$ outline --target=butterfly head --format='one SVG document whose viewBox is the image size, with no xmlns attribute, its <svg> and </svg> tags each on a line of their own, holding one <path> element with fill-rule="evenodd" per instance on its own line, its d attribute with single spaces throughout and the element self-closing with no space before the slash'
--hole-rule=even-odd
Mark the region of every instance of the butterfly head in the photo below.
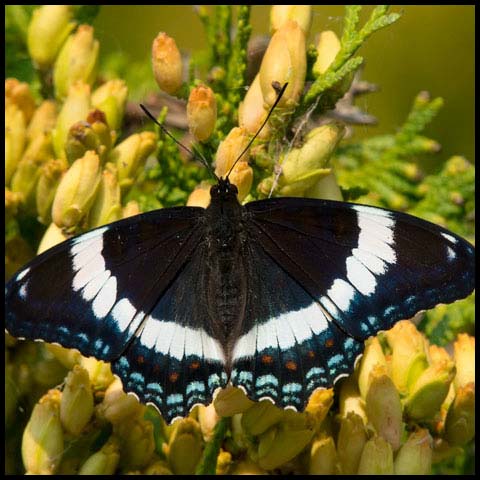
<svg viewBox="0 0 480 480">
<path fill-rule="evenodd" d="M 225 178 L 220 177 L 217 184 L 216 184 L 211 187 L 210 192 L 212 199 L 220 199 L 224 200 L 230 198 L 236 198 L 238 191 L 237 187 L 229 181 L 228 177 L 224 179 Z"/>
</svg>

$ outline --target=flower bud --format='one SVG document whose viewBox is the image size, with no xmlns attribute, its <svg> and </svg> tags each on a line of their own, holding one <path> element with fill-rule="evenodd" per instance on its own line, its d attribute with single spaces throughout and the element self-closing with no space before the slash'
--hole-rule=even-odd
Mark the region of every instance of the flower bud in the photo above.
<svg viewBox="0 0 480 480">
<path fill-rule="evenodd" d="M 44 395 L 34 407 L 29 421 L 24 431 L 22 441 L 22 456 L 25 469 L 31 474 L 37 474 L 41 475 L 54 474 L 60 462 L 64 449 L 64 439 L 59 414 L 59 409 L 61 398 L 61 392 L 57 390 L 51 390 Z"/>
<path fill-rule="evenodd" d="M 296 21 L 306 36 L 308 34 L 310 29 L 312 18 L 312 7 L 309 5 L 273 5 L 270 12 L 270 31 L 273 33 L 280 29 L 288 20 Z"/>
<path fill-rule="evenodd" d="M 467 386 L 471 383 L 475 384 L 475 338 L 466 334 L 459 334 L 456 341 L 454 343 L 454 357 L 456 366 L 455 387 L 456 389 Z"/>
<path fill-rule="evenodd" d="M 19 207 L 23 202 L 24 197 L 22 193 L 17 192 L 13 192 L 9 189 L 5 187 L 5 208 L 6 224 L 10 220 L 16 217 Z"/>
<path fill-rule="evenodd" d="M 56 191 L 62 176 L 67 170 L 68 166 L 65 160 L 56 160 L 52 158 L 40 167 L 40 173 L 36 189 L 35 197 L 37 214 L 38 220 L 45 225 L 48 225 L 51 221 L 51 209 Z"/>
<path fill-rule="evenodd" d="M 94 406 L 93 395 L 87 370 L 76 364 L 66 377 L 60 405 L 60 417 L 62 424 L 66 431 L 74 435 L 79 435 L 88 423 L 93 414 Z"/>
<path fill-rule="evenodd" d="M 268 400 L 263 400 L 256 403 L 250 408 L 243 413 L 242 420 L 242 428 L 249 434 L 255 436 L 259 435 L 267 430 L 267 429 L 276 424 L 282 419 L 282 411 Z"/>
<path fill-rule="evenodd" d="M 365 342 L 365 349 L 361 359 L 358 375 L 358 384 L 359 390 L 363 398 L 365 398 L 368 391 L 370 379 L 370 373 L 376 365 L 387 367 L 387 362 L 379 341 L 377 337 L 370 337 Z"/>
<path fill-rule="evenodd" d="M 99 52 L 99 41 L 94 39 L 94 29 L 89 25 L 80 25 L 75 33 L 69 37 L 63 46 L 56 60 L 54 68 L 53 79 L 56 97 L 61 100 L 67 96 L 69 89 L 75 82 L 80 81 L 91 86 L 94 82 L 96 77 Z"/>
<path fill-rule="evenodd" d="M 326 199 L 329 200 L 342 201 L 343 197 L 339 186 L 336 179 L 335 173 L 332 171 L 327 175 L 319 179 L 314 185 L 305 192 L 305 197 L 310 198 Z"/>
<path fill-rule="evenodd" d="M 45 346 L 48 351 L 63 365 L 68 369 L 72 369 L 74 366 L 80 362 L 81 355 L 79 351 L 75 349 L 68 349 L 56 344 L 45 343 Z M 42 252 L 38 252 L 39 255 Z M 59 231 L 58 227 L 54 226 L 58 229 Z"/>
<path fill-rule="evenodd" d="M 189 475 L 193 474 L 202 454 L 202 435 L 198 423 L 190 418 L 185 418 L 178 421 L 174 424 L 174 429 L 169 441 L 168 450 L 168 460 L 174 474 L 179 475 Z"/>
<path fill-rule="evenodd" d="M 365 400 L 365 409 L 369 420 L 379 435 L 390 443 L 394 452 L 398 449 L 400 445 L 402 429 L 402 407 L 399 394 L 393 382 L 386 372 L 386 367 L 377 365 L 370 371 L 370 377 L 369 386 Z"/>
<path fill-rule="evenodd" d="M 378 475 L 382 474 L 387 475 L 394 473 L 393 458 L 393 454 L 391 445 L 381 437 L 376 436 L 366 442 L 364 449 L 363 449 L 357 474 L 360 475 Z"/>
<path fill-rule="evenodd" d="M 249 141 L 248 135 L 244 129 L 239 127 L 234 127 L 220 144 L 217 150 L 215 164 L 216 165 L 215 174 L 219 177 L 224 178 L 247 146 Z M 247 151 L 241 156 L 241 161 L 248 162 L 249 156 L 249 152 Z"/>
<path fill-rule="evenodd" d="M 24 201 L 28 208 L 33 209 L 35 202 L 35 191 L 41 172 L 41 166 L 52 159 L 53 154 L 50 134 L 41 134 L 34 139 L 28 146 L 23 155 L 11 180 L 11 189 L 15 192 L 21 192 L 24 196 Z"/>
<path fill-rule="evenodd" d="M 101 140 L 95 131 L 93 126 L 87 121 L 80 121 L 72 125 L 68 132 L 65 147 L 66 158 L 70 164 L 79 158 L 83 157 L 88 150 L 91 150 L 96 152 L 102 160 L 104 160 L 107 148 L 106 146 L 101 143 Z M 108 128 L 104 122 L 103 127 Z M 97 122 L 96 125 L 101 124 L 101 122 Z M 108 146 L 110 147 L 110 141 Z"/>
<path fill-rule="evenodd" d="M 264 103 L 263 96 L 260 84 L 260 76 L 257 74 L 246 94 L 238 109 L 239 126 L 252 135 L 256 134 L 268 115 L 268 111 L 263 107 Z M 258 138 L 266 140 L 271 135 L 271 131 L 268 122 L 260 132 Z"/>
<path fill-rule="evenodd" d="M 213 402 L 207 406 L 201 405 L 198 406 L 198 418 L 204 441 L 208 442 L 213 439 L 214 434 L 214 430 L 220 418 L 216 411 Z"/>
<path fill-rule="evenodd" d="M 8 185 L 16 169 L 22 155 L 26 141 L 26 122 L 22 111 L 15 105 L 6 105 L 5 108 L 5 184 Z"/>
<path fill-rule="evenodd" d="M 394 471 L 395 475 L 427 475 L 431 473 L 432 455 L 432 439 L 427 429 L 420 429 L 411 433 L 407 441 L 401 447 L 396 456 L 394 466 Z"/>
<path fill-rule="evenodd" d="M 170 37 L 164 32 L 160 32 L 154 40 L 152 46 L 152 64 L 154 76 L 161 90 L 172 95 L 182 86 L 182 58 L 174 39 Z"/>
<path fill-rule="evenodd" d="M 192 191 L 188 198 L 187 202 L 187 206 L 196 206 L 204 208 L 207 208 L 210 203 L 211 198 L 210 195 L 210 191 L 211 185 L 206 185 L 204 186 L 200 185 Z"/>
<path fill-rule="evenodd" d="M 220 417 L 228 417 L 236 414 L 245 412 L 246 411 L 256 404 L 247 397 L 242 389 L 230 385 L 218 392 L 214 399 L 214 406 L 217 413 Z"/>
<path fill-rule="evenodd" d="M 305 34 L 299 26 L 297 22 L 289 20 L 284 23 L 280 29 L 275 32 L 271 39 L 263 58 L 259 73 L 260 77 L 260 83 L 264 101 L 268 106 L 272 106 L 277 98 L 277 94 L 272 86 L 272 82 L 277 82 L 282 86 L 288 81 L 288 85 L 281 99 L 278 104 L 278 107 L 293 107 L 297 104 L 304 87 L 306 71 L 306 41 Z"/>
<path fill-rule="evenodd" d="M 94 391 L 101 390 L 105 390 L 114 381 L 114 377 L 111 370 L 110 363 L 95 359 L 94 357 L 83 357 L 83 355 L 80 359 L 80 365 L 88 371 L 89 377 Z"/>
<path fill-rule="evenodd" d="M 93 228 L 113 222 L 122 218 L 121 195 L 116 173 L 107 169 L 102 172 L 102 177 L 98 191 L 89 213 L 88 222 L 90 227 Z"/>
<path fill-rule="evenodd" d="M 340 419 L 340 428 L 337 441 L 338 460 L 340 465 L 341 474 L 352 475 L 357 472 L 362 452 L 367 440 L 367 435 L 362 417 L 350 411 L 346 416 Z"/>
<path fill-rule="evenodd" d="M 61 180 L 56 192 L 52 208 L 52 216 L 53 220 L 60 228 L 71 229 L 79 224 L 82 219 L 86 216 L 94 200 L 101 178 L 100 160 L 97 154 L 92 151 L 88 151 L 85 155 L 74 162 Z"/>
<path fill-rule="evenodd" d="M 364 424 L 367 424 L 367 420 L 364 402 L 357 387 L 356 381 L 353 375 L 351 375 L 340 383 L 339 408 L 341 417 L 346 417 L 350 411 L 355 414 L 362 418 Z"/>
<path fill-rule="evenodd" d="M 121 188 L 127 188 L 131 186 L 140 168 L 142 168 L 148 156 L 153 153 L 156 147 L 156 135 L 152 132 L 145 131 L 138 134 L 131 135 L 113 149 L 110 155 L 110 161 L 116 164 L 118 171 L 118 175 L 119 183 Z"/>
<path fill-rule="evenodd" d="M 324 31 L 320 33 L 317 45 L 317 58 L 312 68 L 313 72 L 316 76 L 323 74 L 334 60 L 341 48 L 341 45 L 339 39 L 333 31 Z"/>
<path fill-rule="evenodd" d="M 137 201 L 133 200 L 131 200 L 123 207 L 122 212 L 122 218 L 126 218 L 137 215 L 141 213 L 141 210 L 139 205 Z"/>
<path fill-rule="evenodd" d="M 400 394 L 406 394 L 409 386 L 413 384 L 423 370 L 427 368 L 428 364 L 426 356 L 426 340 L 422 335 L 410 321 L 406 320 L 396 323 L 394 327 L 386 332 L 386 337 L 392 350 L 391 365 L 391 376 Z"/>
<path fill-rule="evenodd" d="M 465 445 L 474 438 L 475 434 L 475 384 L 472 382 L 457 389 L 454 401 L 450 406 L 445 423 L 445 437 L 451 445 Z"/>
<path fill-rule="evenodd" d="M 121 380 L 116 376 L 113 381 L 106 390 L 103 401 L 98 407 L 98 413 L 108 421 L 114 425 L 138 414 L 141 408 L 141 405 L 135 396 L 126 394 L 123 390 Z"/>
<path fill-rule="evenodd" d="M 105 113 L 109 128 L 113 130 L 119 130 L 122 124 L 128 93 L 128 88 L 124 80 L 114 79 L 109 81 L 108 81 L 99 87 L 93 92 L 91 97 L 92 105 Z"/>
<path fill-rule="evenodd" d="M 41 240 L 37 251 L 37 255 L 62 242 L 68 239 L 68 238 L 62 231 L 59 227 L 52 222 L 45 232 Z"/>
<path fill-rule="evenodd" d="M 35 111 L 29 124 L 27 130 L 27 137 L 30 141 L 40 134 L 51 132 L 55 126 L 57 119 L 57 110 L 56 103 L 51 100 L 44 100 Z"/>
<path fill-rule="evenodd" d="M 81 467 L 78 473 L 80 475 L 113 475 L 115 472 L 119 463 L 120 457 L 118 441 L 113 436 L 102 448 L 101 450 L 95 453 L 88 458 Z"/>
<path fill-rule="evenodd" d="M 200 85 L 192 89 L 187 104 L 187 119 L 190 132 L 195 138 L 197 140 L 201 142 L 208 140 L 214 130 L 217 116 L 217 107 L 214 93 L 211 88 L 203 85 Z"/>
<path fill-rule="evenodd" d="M 235 165 L 230 174 L 229 179 L 232 184 L 236 185 L 238 192 L 238 201 L 241 202 L 244 200 L 250 191 L 253 181 L 253 170 L 246 161 L 238 161 Z"/>
<path fill-rule="evenodd" d="M 327 389 L 317 388 L 319 389 L 314 390 L 310 396 L 305 411 L 310 415 L 314 417 L 318 425 L 322 423 L 326 416 L 333 403 L 333 388 Z"/>
<path fill-rule="evenodd" d="M 79 121 L 83 121 L 86 119 L 90 109 L 90 86 L 82 82 L 78 82 L 70 87 L 69 93 L 62 107 L 58 117 L 56 127 L 54 131 L 53 138 L 54 148 L 56 157 L 65 157 L 64 145 L 69 131 L 73 124 Z"/>
<path fill-rule="evenodd" d="M 311 446 L 309 468 L 308 473 L 311 475 L 334 475 L 336 471 L 337 453 L 333 437 L 329 436 L 320 439 L 314 440 Z"/>
<path fill-rule="evenodd" d="M 414 383 L 410 385 L 409 393 L 405 400 L 405 410 L 407 414 L 411 419 L 420 420 L 429 420 L 439 413 L 440 408 L 448 393 L 450 385 L 455 375 L 455 363 L 449 359 L 434 363 L 424 370 L 418 377 Z"/>
<path fill-rule="evenodd" d="M 252 461 L 253 460 L 246 459 L 235 464 L 234 468 L 230 472 L 231 475 L 265 475 L 267 474 L 266 470 L 262 468 Z"/>
<path fill-rule="evenodd" d="M 229 468 L 232 463 L 232 454 L 229 452 L 225 451 L 222 449 L 220 449 L 220 452 L 217 458 L 216 475 L 224 475 L 228 473 Z"/>
<path fill-rule="evenodd" d="M 171 471 L 167 462 L 162 460 L 157 460 L 146 468 L 144 472 L 145 475 L 173 475 L 173 472 Z"/>
<path fill-rule="evenodd" d="M 277 468 L 295 457 L 306 447 L 313 437 L 314 431 L 310 429 L 293 429 L 285 428 L 280 425 L 279 428 L 270 428 L 271 432 L 267 431 L 263 432 L 263 437 L 260 438 L 258 463 L 263 469 L 270 470 Z M 267 445 L 262 447 L 262 440 L 267 442 Z M 250 412 L 250 409 L 244 416 Z M 263 418 L 258 420 L 262 422 Z M 252 410 L 256 407 L 252 407 Z M 260 457 L 260 451 L 262 454 Z"/>
<path fill-rule="evenodd" d="M 34 11 L 27 33 L 27 45 L 30 56 L 36 65 L 41 69 L 46 69 L 52 65 L 61 47 L 76 24 L 72 21 L 72 6 L 64 5 L 43 5 Z"/>
<path fill-rule="evenodd" d="M 122 438 L 121 459 L 120 457 L 121 464 L 124 469 L 130 469 L 141 468 L 147 465 L 151 459 L 155 448 L 155 443 L 153 435 L 153 424 L 149 421 L 145 420 L 140 416 L 136 416 L 115 425 L 118 436 Z"/>
<path fill-rule="evenodd" d="M 28 83 L 24 82 L 20 82 L 15 78 L 9 78 L 5 80 L 5 106 L 15 104 L 23 113 L 26 123 L 29 123 L 36 108 L 34 99 L 31 93 Z"/>
</svg>

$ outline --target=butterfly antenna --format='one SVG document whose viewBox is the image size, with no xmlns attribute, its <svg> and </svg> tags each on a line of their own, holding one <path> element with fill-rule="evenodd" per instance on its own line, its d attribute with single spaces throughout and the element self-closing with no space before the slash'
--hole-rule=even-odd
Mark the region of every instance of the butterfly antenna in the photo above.
<svg viewBox="0 0 480 480">
<path fill-rule="evenodd" d="M 191 150 L 179 141 L 169 132 L 167 128 L 158 121 L 148 110 L 142 103 L 140 106 L 144 112 L 162 131 L 164 133 L 172 139 L 177 145 L 181 147 L 187 152 L 194 158 L 200 161 L 207 169 L 217 181 L 219 180 L 217 176 L 203 155 L 197 150 L 193 146 Z"/>
<path fill-rule="evenodd" d="M 230 169 L 226 177 L 228 179 L 229 176 L 233 169 L 240 159 L 250 147 L 268 121 L 272 113 L 276 107 L 284 93 L 288 85 L 288 82 L 283 85 L 283 86 L 278 95 L 275 101 L 262 124 L 255 134 L 249 142 L 248 144 L 238 157 Z"/>
</svg>

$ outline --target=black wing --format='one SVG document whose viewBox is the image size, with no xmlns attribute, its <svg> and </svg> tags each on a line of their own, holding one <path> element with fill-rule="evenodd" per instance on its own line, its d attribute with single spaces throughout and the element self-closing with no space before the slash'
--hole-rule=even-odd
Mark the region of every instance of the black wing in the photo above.
<svg viewBox="0 0 480 480">
<path fill-rule="evenodd" d="M 234 348 L 232 378 L 234 385 L 243 386 L 253 398 L 270 397 L 281 405 L 302 408 L 310 393 L 317 387 L 330 387 L 336 378 L 351 371 L 356 357 L 363 351 L 363 340 L 381 330 L 389 329 L 397 320 L 411 317 L 420 310 L 431 308 L 441 302 L 448 303 L 466 296 L 474 289 L 474 249 L 469 243 L 447 230 L 409 215 L 372 207 L 330 201 L 286 198 L 247 203 L 250 244 L 250 282 L 243 334 Z"/>
<path fill-rule="evenodd" d="M 127 391 L 134 391 L 142 400 L 153 402 L 170 420 L 173 416 L 186 414 L 192 404 L 209 400 L 214 390 L 226 382 L 222 349 L 212 336 L 207 318 L 195 296 L 199 290 L 191 289 L 198 275 L 203 254 L 199 246 L 203 237 L 203 209 L 182 207 L 151 212 L 110 224 L 69 240 L 38 256 L 7 283 L 5 293 L 6 330 L 13 336 L 58 343 L 67 348 L 76 348 L 84 355 L 111 362 L 113 371 L 119 375 Z"/>
</svg>

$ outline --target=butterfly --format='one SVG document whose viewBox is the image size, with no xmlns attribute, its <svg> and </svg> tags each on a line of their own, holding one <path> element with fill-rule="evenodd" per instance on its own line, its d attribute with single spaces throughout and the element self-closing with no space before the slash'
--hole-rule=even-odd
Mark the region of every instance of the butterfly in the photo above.
<svg viewBox="0 0 480 480">
<path fill-rule="evenodd" d="M 5 288 L 6 330 L 15 337 L 44 340 L 79 350 L 83 355 L 110 362 L 114 373 L 121 378 L 125 391 L 135 393 L 141 401 L 155 405 L 168 421 L 186 415 L 195 404 L 209 404 L 216 390 L 230 383 L 243 389 L 252 400 L 270 399 L 282 407 L 302 410 L 312 392 L 319 387 L 330 387 L 339 378 L 351 372 L 367 338 L 422 310 L 468 296 L 474 288 L 474 248 L 467 241 L 443 228 L 407 214 L 345 202 L 300 198 L 270 198 L 241 205 L 237 199 L 237 189 L 226 177 L 211 188 L 211 202 L 208 208 L 180 207 L 157 210 L 124 219 L 71 238 L 36 257 L 9 281 Z"/>
</svg>

